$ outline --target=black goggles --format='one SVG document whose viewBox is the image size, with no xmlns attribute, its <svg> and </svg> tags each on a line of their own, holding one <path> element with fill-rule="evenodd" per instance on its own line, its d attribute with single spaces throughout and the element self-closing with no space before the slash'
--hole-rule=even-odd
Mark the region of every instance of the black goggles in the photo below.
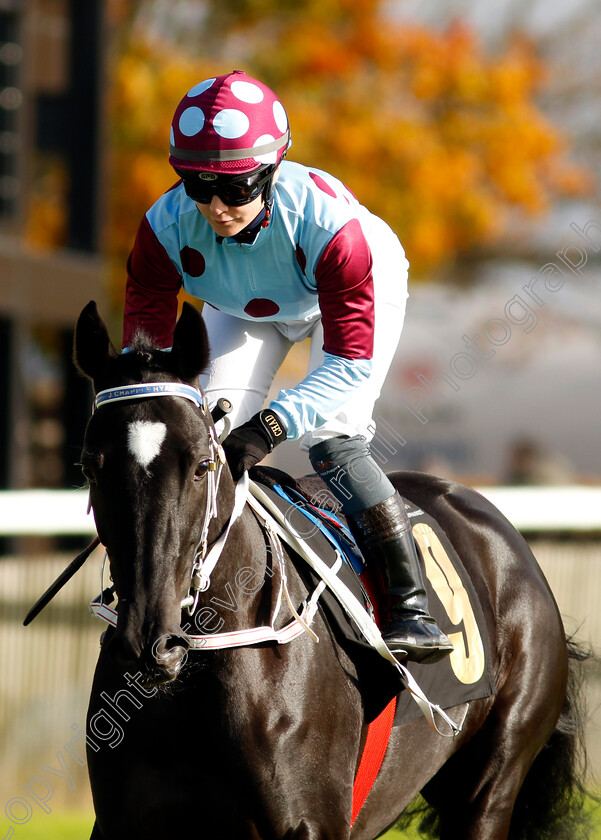
<svg viewBox="0 0 601 840">
<path fill-rule="evenodd" d="M 206 172 L 197 172 L 175 169 L 176 172 L 182 180 L 186 194 L 195 201 L 204 204 L 209 204 L 216 194 L 227 206 L 241 206 L 249 203 L 258 197 L 262 192 L 265 185 L 272 177 L 276 167 L 270 165 L 259 170 L 249 174 L 230 176 Z"/>
</svg>

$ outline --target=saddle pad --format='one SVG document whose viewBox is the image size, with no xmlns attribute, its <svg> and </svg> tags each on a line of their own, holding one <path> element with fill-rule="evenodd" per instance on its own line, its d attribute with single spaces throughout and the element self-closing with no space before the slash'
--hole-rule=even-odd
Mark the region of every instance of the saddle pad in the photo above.
<svg viewBox="0 0 601 840">
<path fill-rule="evenodd" d="M 436 520 L 411 503 L 404 500 L 422 561 L 430 611 L 454 645 L 454 652 L 436 664 L 407 663 L 408 668 L 430 701 L 446 709 L 469 701 L 490 697 L 496 693 L 492 664 L 490 640 L 480 601 L 464 566 L 445 533 Z M 395 725 L 420 717 L 421 713 L 406 691 L 398 699 L 395 720 Z"/>
<path fill-rule="evenodd" d="M 436 664 L 405 663 L 430 701 L 444 709 L 493 695 L 495 690 L 491 667 L 490 642 L 480 602 L 464 567 L 443 530 L 433 518 L 409 502 L 405 502 L 421 557 L 429 602 L 430 611 L 455 646 L 453 653 Z M 420 717 L 420 709 L 403 688 L 399 673 L 369 644 L 348 617 L 331 591 L 327 587 L 320 599 L 320 603 L 338 642 L 347 650 L 357 669 L 357 675 L 368 722 L 377 717 L 395 695 L 399 695 L 395 715 L 395 726 Z M 312 547 L 330 567 L 336 560 L 335 544 L 345 554 L 338 527 L 333 524 L 333 538 L 325 535 L 323 529 L 304 517 L 302 501 L 293 493 L 293 501 L 286 497 L 277 481 L 267 483 L 260 481 L 262 488 L 279 508 L 295 531 L 306 538 Z M 377 598 L 367 574 L 360 580 L 348 557 L 338 575 L 360 601 L 371 611 L 371 600 Z M 302 559 L 294 555 L 295 567 L 310 589 L 319 584 L 319 578 Z"/>
</svg>

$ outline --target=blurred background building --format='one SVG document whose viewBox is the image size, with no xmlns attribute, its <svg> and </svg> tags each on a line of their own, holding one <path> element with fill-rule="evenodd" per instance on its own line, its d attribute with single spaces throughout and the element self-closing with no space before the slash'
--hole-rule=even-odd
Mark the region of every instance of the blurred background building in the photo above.
<svg viewBox="0 0 601 840">
<path fill-rule="evenodd" d="M 0 487 L 73 486 L 81 481 L 74 467 L 89 406 L 88 386 L 77 377 L 70 362 L 73 322 L 89 298 L 104 299 L 103 264 L 100 254 L 100 229 L 103 105 L 103 34 L 101 0 L 1 0 L 0 5 L 0 341 L 2 410 L 0 414 Z"/>
</svg>

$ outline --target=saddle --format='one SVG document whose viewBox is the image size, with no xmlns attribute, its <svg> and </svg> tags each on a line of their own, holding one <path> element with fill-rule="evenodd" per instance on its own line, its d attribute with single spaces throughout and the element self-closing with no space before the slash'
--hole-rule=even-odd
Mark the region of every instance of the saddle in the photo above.
<svg viewBox="0 0 601 840">
<path fill-rule="evenodd" d="M 480 601 L 465 568 L 439 523 L 421 509 L 404 499 L 420 557 L 423 562 L 430 609 L 442 629 L 456 646 L 451 655 L 435 664 L 406 663 L 407 668 L 429 700 L 444 710 L 495 694 L 489 637 Z M 364 606 L 367 613 L 378 622 L 378 602 L 381 595 L 347 527 L 336 500 L 316 475 L 294 480 L 281 471 L 267 467 L 254 467 L 251 476 L 294 529 L 331 568 L 340 555 L 344 560 L 338 576 Z M 354 663 L 368 721 L 375 719 L 394 697 L 398 695 L 394 724 L 398 725 L 420 717 L 421 711 L 404 688 L 399 672 L 380 656 L 351 619 L 330 589 L 326 587 L 320 600 L 331 629 Z M 295 557 L 295 567 L 310 589 L 318 584 L 320 578 L 301 557 Z"/>
</svg>

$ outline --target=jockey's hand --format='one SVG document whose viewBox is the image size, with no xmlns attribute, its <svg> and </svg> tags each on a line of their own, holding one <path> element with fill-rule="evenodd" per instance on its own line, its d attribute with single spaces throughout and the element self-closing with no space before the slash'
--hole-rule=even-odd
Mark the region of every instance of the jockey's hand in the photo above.
<svg viewBox="0 0 601 840">
<path fill-rule="evenodd" d="M 269 409 L 264 409 L 252 417 L 249 421 L 231 431 L 222 444 L 234 480 L 239 480 L 243 473 L 260 461 L 279 443 L 285 440 L 287 436 L 285 426 L 277 414 Z"/>
</svg>

